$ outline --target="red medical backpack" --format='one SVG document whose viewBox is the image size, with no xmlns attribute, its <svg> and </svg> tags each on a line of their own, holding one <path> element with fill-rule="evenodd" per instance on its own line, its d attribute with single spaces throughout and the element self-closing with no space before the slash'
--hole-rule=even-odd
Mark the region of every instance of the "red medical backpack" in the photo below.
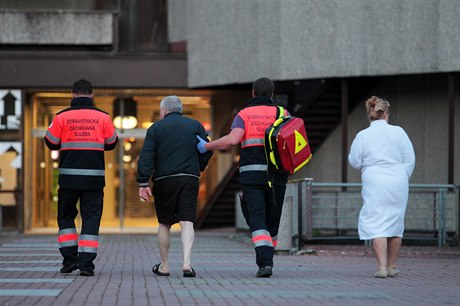
<svg viewBox="0 0 460 306">
<path fill-rule="evenodd" d="M 269 171 L 282 172 L 289 174 L 293 174 L 303 167 L 311 160 L 312 156 L 304 123 L 304 121 L 300 118 L 289 116 L 282 116 L 285 110 L 281 107 L 278 107 L 277 114 L 277 119 L 271 126 L 266 129 L 265 136 L 265 149 Z"/>
</svg>

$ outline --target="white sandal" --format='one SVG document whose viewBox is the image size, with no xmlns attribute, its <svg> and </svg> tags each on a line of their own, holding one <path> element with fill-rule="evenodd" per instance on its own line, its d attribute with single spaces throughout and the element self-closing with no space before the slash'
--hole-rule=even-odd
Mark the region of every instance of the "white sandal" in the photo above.
<svg viewBox="0 0 460 306">
<path fill-rule="evenodd" d="M 401 271 L 397 268 L 388 268 L 387 271 L 387 276 L 392 277 L 393 277 L 399 274 L 400 272 Z"/>
<path fill-rule="evenodd" d="M 386 269 L 381 269 L 377 271 L 374 275 L 375 278 L 385 278 L 389 275 L 388 274 Z"/>
</svg>

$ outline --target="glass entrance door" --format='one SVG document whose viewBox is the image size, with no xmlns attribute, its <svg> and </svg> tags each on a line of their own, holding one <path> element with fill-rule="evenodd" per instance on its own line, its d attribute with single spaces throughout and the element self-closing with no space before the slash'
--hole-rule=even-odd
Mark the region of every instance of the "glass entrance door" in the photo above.
<svg viewBox="0 0 460 306">
<path fill-rule="evenodd" d="M 164 96 L 163 92 L 156 90 L 133 91 L 109 90 L 96 90 L 94 102 L 96 107 L 110 114 L 113 119 L 115 115 L 114 101 L 120 98 L 129 96 L 135 100 L 137 125 L 132 129 L 117 129 L 119 140 L 117 148 L 113 151 L 105 151 L 106 171 L 106 185 L 104 189 L 104 205 L 101 226 L 101 232 L 133 231 L 150 232 L 158 227 L 153 203 L 140 202 L 138 195 L 138 185 L 136 180 L 137 170 L 137 159 L 141 151 L 147 128 L 159 119 L 159 103 Z M 31 206 L 31 229 L 52 229 L 57 228 L 57 203 L 59 152 L 50 151 L 44 144 L 43 139 L 46 129 L 57 112 L 69 107 L 71 98 L 70 94 L 55 92 L 41 92 L 33 95 L 31 99 L 32 107 L 32 147 L 29 153 L 33 167 L 29 176 L 33 193 Z M 184 115 L 192 117 L 204 123 L 209 127 L 210 117 L 210 98 L 206 96 L 195 96 L 185 95 L 180 97 L 184 105 Z M 206 200 L 206 172 L 201 179 L 198 211 L 203 206 Z M 79 219 L 76 226 L 80 225 Z"/>
<path fill-rule="evenodd" d="M 120 216 L 119 221 L 120 228 L 134 228 L 157 227 L 156 216 L 153 204 L 139 201 L 138 185 L 136 180 L 137 170 L 137 159 L 141 150 L 146 130 L 142 129 L 129 130 L 119 131 L 119 143 L 116 150 L 117 160 L 117 172 L 115 176 L 118 182 L 123 182 L 123 184 L 116 184 L 116 191 L 117 215 Z"/>
</svg>

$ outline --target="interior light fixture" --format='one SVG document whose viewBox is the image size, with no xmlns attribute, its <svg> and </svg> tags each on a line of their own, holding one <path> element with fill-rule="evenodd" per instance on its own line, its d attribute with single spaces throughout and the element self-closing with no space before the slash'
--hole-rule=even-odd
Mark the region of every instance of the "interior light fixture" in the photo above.
<svg viewBox="0 0 460 306">
<path fill-rule="evenodd" d="M 137 119 L 137 104 L 134 98 L 117 98 L 114 102 L 114 108 L 113 115 L 114 117 L 113 122 L 115 127 L 119 129 L 132 129 L 136 127 L 138 122 Z"/>
<path fill-rule="evenodd" d="M 52 150 L 51 153 L 51 159 L 54 160 L 55 160 L 59 159 L 59 151 L 57 150 Z"/>
<path fill-rule="evenodd" d="M 124 155 L 123 154 L 122 159 L 125 163 L 128 163 L 132 161 L 132 156 L 130 155 Z"/>
<path fill-rule="evenodd" d="M 129 142 L 125 142 L 124 145 L 124 149 L 125 151 L 129 151 L 132 147 L 132 144 Z"/>
</svg>

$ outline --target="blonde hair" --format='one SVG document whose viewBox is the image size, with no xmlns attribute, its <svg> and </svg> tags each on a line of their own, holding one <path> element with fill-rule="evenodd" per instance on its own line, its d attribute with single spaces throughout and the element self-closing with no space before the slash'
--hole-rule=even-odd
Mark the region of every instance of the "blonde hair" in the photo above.
<svg viewBox="0 0 460 306">
<path fill-rule="evenodd" d="M 368 120 L 371 121 L 383 119 L 384 113 L 385 111 L 389 115 L 389 111 L 390 103 L 386 100 L 375 96 L 371 96 L 366 102 L 366 107 Z"/>
</svg>

